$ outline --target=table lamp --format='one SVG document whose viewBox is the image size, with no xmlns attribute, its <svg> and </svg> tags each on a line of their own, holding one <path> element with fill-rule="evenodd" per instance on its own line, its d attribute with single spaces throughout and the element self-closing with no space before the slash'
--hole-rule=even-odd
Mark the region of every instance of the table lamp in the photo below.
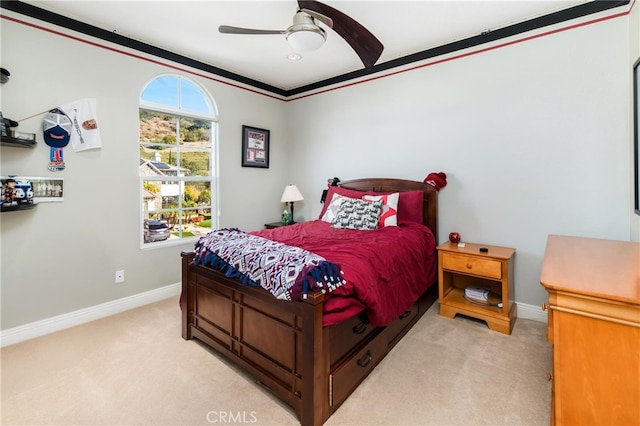
<svg viewBox="0 0 640 426">
<path fill-rule="evenodd" d="M 294 214 L 294 201 L 300 201 L 305 200 L 296 185 L 291 184 L 286 186 L 283 193 L 281 198 L 281 202 L 289 203 L 290 207 L 290 215 L 289 224 L 295 223 L 293 214 Z"/>
</svg>

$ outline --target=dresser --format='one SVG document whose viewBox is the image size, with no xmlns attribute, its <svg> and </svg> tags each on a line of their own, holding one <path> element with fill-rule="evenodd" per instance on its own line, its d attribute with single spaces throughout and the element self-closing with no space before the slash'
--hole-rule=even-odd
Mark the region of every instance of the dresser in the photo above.
<svg viewBox="0 0 640 426">
<path fill-rule="evenodd" d="M 640 425 L 640 243 L 555 235 L 549 235 L 541 273 L 541 283 L 548 293 L 548 323 L 547 339 L 553 346 L 551 421 L 551 425 Z"/>
</svg>

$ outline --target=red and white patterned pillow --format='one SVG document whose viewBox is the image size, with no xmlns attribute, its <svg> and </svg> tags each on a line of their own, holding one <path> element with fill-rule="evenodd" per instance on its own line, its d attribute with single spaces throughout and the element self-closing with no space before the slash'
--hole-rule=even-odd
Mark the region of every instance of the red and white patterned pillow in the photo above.
<svg viewBox="0 0 640 426">
<path fill-rule="evenodd" d="M 362 200 L 369 201 L 383 201 L 382 210 L 379 221 L 379 227 L 397 226 L 397 215 L 398 209 L 399 193 L 395 193 L 380 195 L 364 195 Z"/>
</svg>

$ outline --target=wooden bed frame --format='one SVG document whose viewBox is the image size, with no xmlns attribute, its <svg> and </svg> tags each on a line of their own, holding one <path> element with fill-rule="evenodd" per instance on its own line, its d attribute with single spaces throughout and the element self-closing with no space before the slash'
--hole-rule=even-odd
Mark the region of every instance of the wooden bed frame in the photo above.
<svg viewBox="0 0 640 426">
<path fill-rule="evenodd" d="M 437 298 L 437 283 L 433 283 L 422 297 L 393 323 L 385 327 L 371 327 L 363 315 L 359 315 L 335 326 L 323 327 L 322 322 L 324 296 L 320 293 L 311 293 L 306 301 L 294 302 L 278 300 L 261 288 L 245 286 L 211 268 L 191 265 L 194 255 L 193 251 L 183 251 L 182 255 L 182 338 L 187 339 L 196 338 L 213 348 L 250 374 L 282 400 L 294 409 L 303 426 L 315 426 L 323 424 L 418 320 Z M 437 192 L 432 186 L 421 182 L 398 179 L 372 178 L 341 182 L 340 187 L 364 191 L 388 192 L 424 190 L 423 222 L 433 231 L 437 243 Z"/>
</svg>

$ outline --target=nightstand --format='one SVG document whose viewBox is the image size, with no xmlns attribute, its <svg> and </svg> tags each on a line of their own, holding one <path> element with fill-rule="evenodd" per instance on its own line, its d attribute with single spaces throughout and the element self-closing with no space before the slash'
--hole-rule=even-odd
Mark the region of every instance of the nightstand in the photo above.
<svg viewBox="0 0 640 426">
<path fill-rule="evenodd" d="M 284 224 L 281 222 L 271 222 L 273 223 L 268 223 L 264 224 L 265 229 L 271 229 L 292 225 L 290 224 Z"/>
<path fill-rule="evenodd" d="M 453 319 L 457 313 L 485 321 L 490 329 L 506 334 L 511 334 L 516 318 L 517 306 L 514 302 L 514 261 L 515 249 L 510 248 L 470 243 L 465 243 L 465 247 L 460 247 L 455 243 L 447 242 L 438 246 L 439 293 L 440 315 Z M 491 291 L 487 303 L 477 302 L 465 297 L 465 289 L 469 286 L 480 287 Z M 481 248 L 488 251 L 481 252 Z"/>
</svg>

